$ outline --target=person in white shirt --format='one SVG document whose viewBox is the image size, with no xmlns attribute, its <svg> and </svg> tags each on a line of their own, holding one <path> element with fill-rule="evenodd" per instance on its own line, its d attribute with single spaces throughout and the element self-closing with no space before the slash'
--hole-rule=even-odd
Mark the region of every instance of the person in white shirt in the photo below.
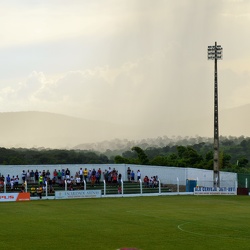
<svg viewBox="0 0 250 250">
<path fill-rule="evenodd" d="M 79 171 L 80 180 L 82 183 L 83 179 L 83 169 L 81 167 Z"/>
<path fill-rule="evenodd" d="M 139 169 L 137 172 L 137 179 L 138 183 L 141 178 L 141 173 Z"/>
<path fill-rule="evenodd" d="M 82 179 L 78 176 L 76 179 L 76 185 L 79 186 L 80 186 L 81 180 Z"/>
</svg>

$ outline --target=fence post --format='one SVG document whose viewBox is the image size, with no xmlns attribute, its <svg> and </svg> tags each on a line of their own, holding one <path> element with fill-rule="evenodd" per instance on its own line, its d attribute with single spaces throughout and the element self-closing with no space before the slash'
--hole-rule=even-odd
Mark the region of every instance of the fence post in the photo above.
<svg viewBox="0 0 250 250">
<path fill-rule="evenodd" d="M 245 182 L 245 188 L 248 188 L 248 179 L 246 177 Z"/>
<path fill-rule="evenodd" d="M 104 196 L 106 196 L 106 184 L 105 179 L 103 180 L 104 184 Z"/>
<path fill-rule="evenodd" d="M 46 188 L 45 191 L 46 189 L 45 195 L 47 198 L 48 194 L 48 183 L 49 182 L 45 181 Z"/>
<path fill-rule="evenodd" d="M 179 193 L 179 178 L 177 176 L 177 193 Z"/>
<path fill-rule="evenodd" d="M 86 183 L 85 179 L 83 180 L 84 184 L 84 189 L 86 192 Z"/>
<path fill-rule="evenodd" d="M 158 180 L 159 190 L 159 194 L 161 194 L 161 182 L 159 178 Z"/>
<path fill-rule="evenodd" d="M 65 191 L 67 191 L 67 181 L 65 179 L 64 183 L 65 181 Z"/>
<path fill-rule="evenodd" d="M 27 194 L 27 187 L 28 189 L 27 185 L 27 181 L 25 181 L 25 191 Z"/>
<path fill-rule="evenodd" d="M 121 184 L 122 196 L 123 194 L 123 180 L 121 178 Z"/>
<path fill-rule="evenodd" d="M 139 179 L 140 187 L 140 192 L 142 195 L 142 183 L 141 179 Z"/>
<path fill-rule="evenodd" d="M 6 193 L 6 182 L 4 180 L 4 193 Z"/>
</svg>

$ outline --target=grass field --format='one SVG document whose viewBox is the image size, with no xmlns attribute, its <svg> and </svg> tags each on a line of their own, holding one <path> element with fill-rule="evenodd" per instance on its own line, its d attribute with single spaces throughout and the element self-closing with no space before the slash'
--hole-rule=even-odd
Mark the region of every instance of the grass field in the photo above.
<svg viewBox="0 0 250 250">
<path fill-rule="evenodd" d="M 126 247 L 135 247 L 142 250 L 175 249 L 250 249 L 250 198 L 246 196 L 161 196 L 157 197 L 116 198 L 61 200 L 41 200 L 25 202 L 18 202 L 0 203 L 1 226 L 0 233 L 0 241 L 1 249 L 87 249 L 104 249 L 113 250 Z"/>
</svg>

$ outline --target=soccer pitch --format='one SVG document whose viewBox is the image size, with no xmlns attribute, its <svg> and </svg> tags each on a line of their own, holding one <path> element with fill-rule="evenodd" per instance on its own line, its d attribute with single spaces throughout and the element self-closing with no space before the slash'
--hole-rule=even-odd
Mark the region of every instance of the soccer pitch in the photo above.
<svg viewBox="0 0 250 250">
<path fill-rule="evenodd" d="M 1 249 L 94 249 L 100 249 L 115 250 L 121 248 L 137 248 L 142 250 L 175 249 L 250 249 L 250 198 L 246 196 L 161 196 L 155 197 L 111 198 L 80 199 L 68 200 L 37 200 L 25 202 L 8 202 L 0 204 L 1 226 Z"/>
</svg>

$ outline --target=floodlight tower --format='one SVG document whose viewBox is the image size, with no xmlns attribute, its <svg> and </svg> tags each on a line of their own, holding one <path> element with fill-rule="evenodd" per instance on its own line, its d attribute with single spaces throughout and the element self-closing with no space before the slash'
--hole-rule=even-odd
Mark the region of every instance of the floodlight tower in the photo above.
<svg viewBox="0 0 250 250">
<path fill-rule="evenodd" d="M 219 129 L 218 108 L 218 79 L 217 64 L 217 60 L 222 60 L 223 55 L 223 51 L 222 47 L 215 42 L 215 46 L 208 46 L 208 60 L 214 60 L 214 148 L 213 169 L 213 184 L 215 188 L 220 187 L 220 183 L 219 164 Z"/>
</svg>

